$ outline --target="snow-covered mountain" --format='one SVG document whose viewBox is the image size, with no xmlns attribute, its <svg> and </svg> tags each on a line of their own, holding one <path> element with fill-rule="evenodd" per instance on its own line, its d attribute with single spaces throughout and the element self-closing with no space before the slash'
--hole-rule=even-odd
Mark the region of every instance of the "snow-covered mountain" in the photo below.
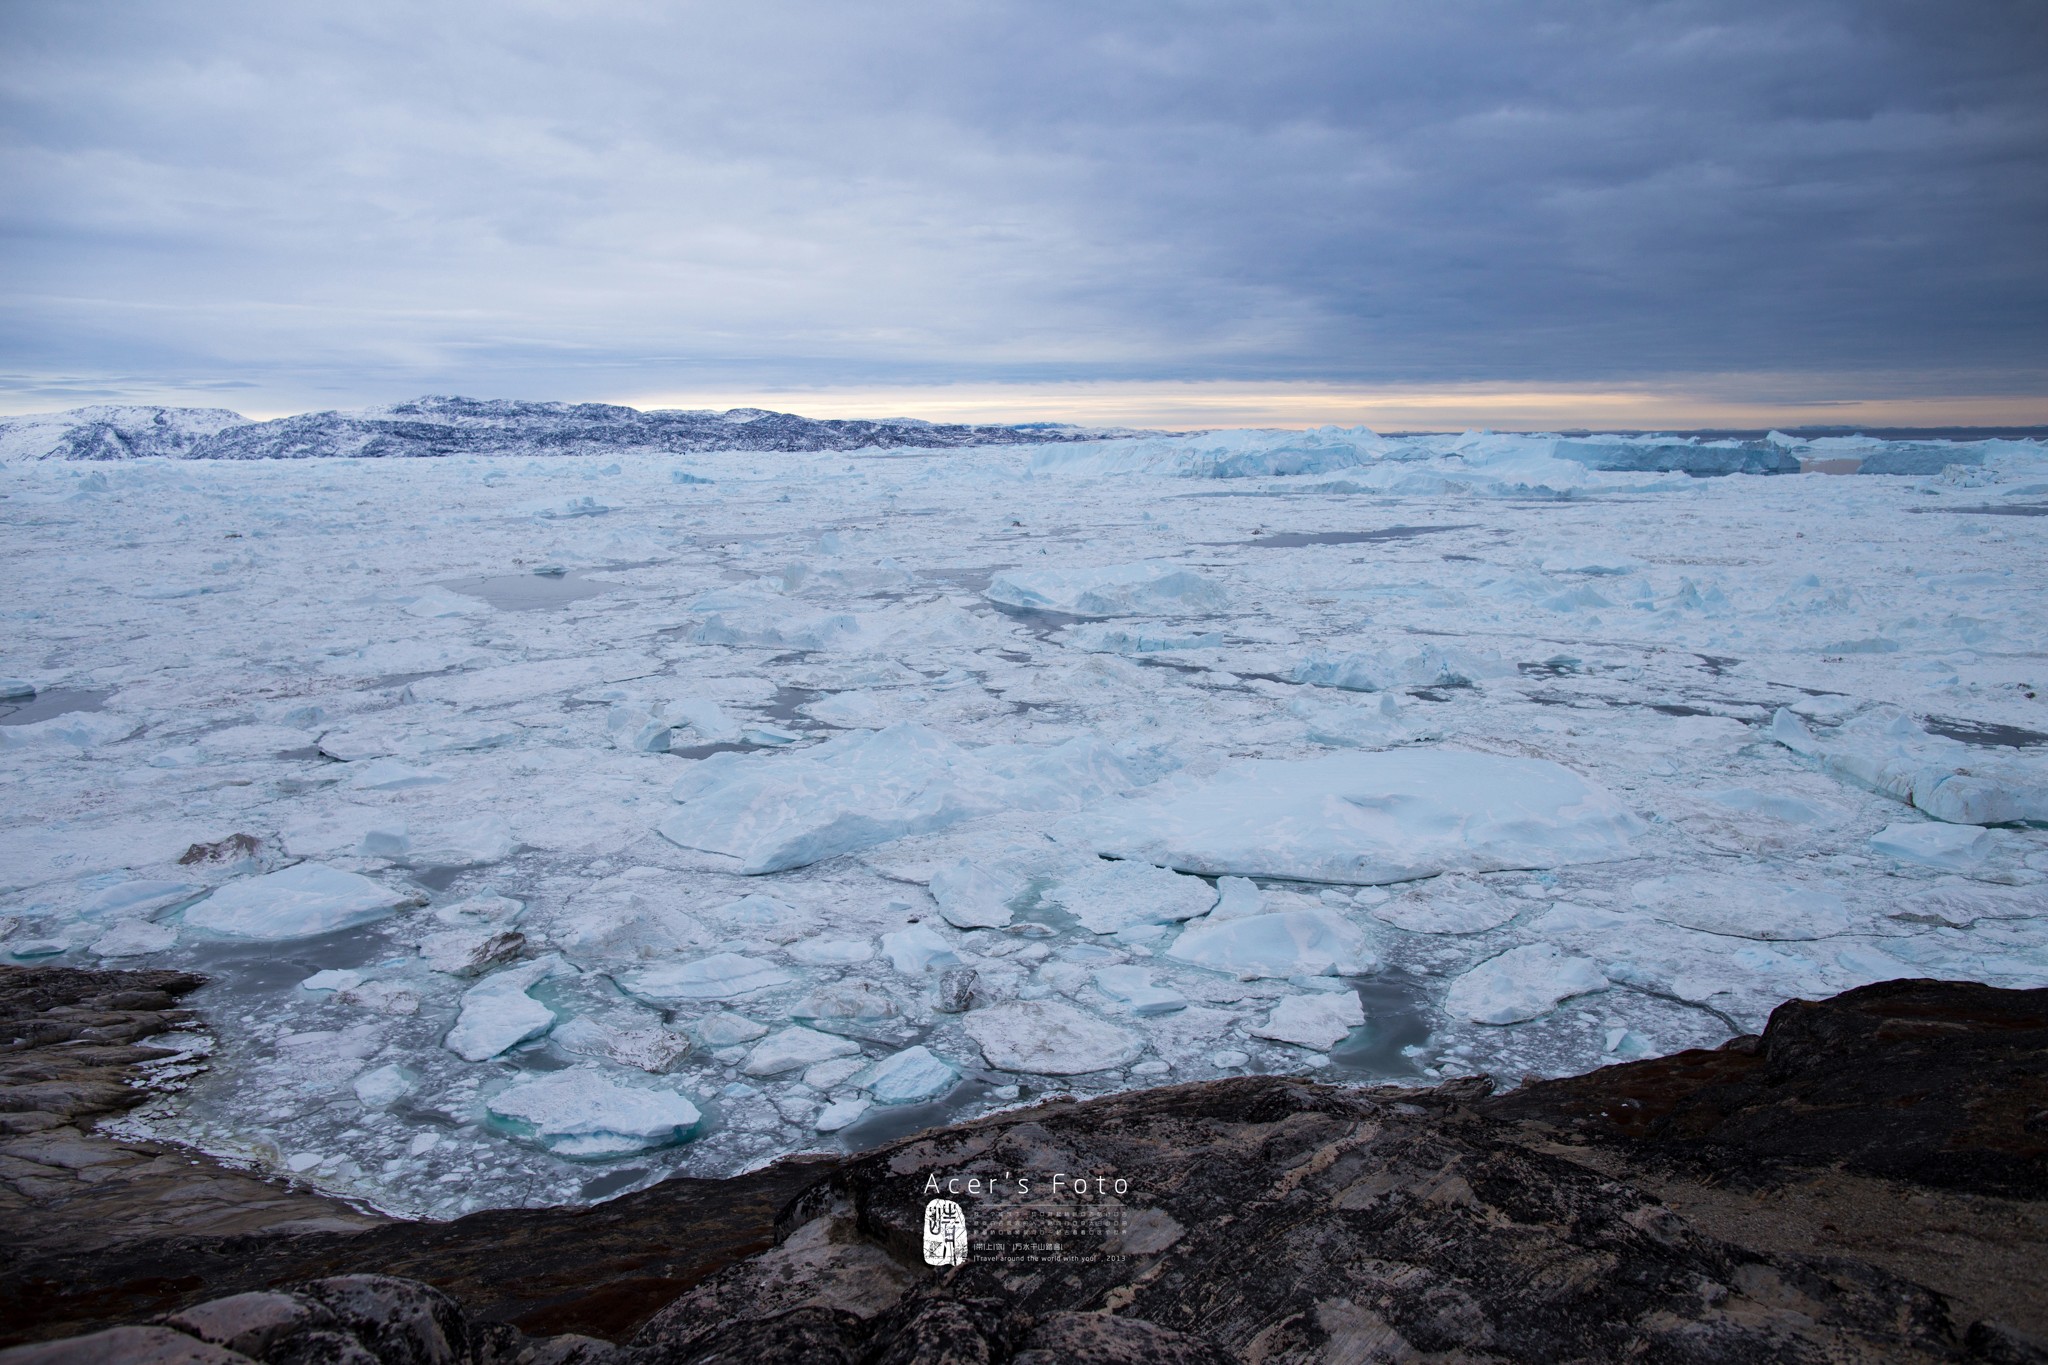
<svg viewBox="0 0 2048 1365">
<path fill-rule="evenodd" d="M 1072 427 L 933 424 L 914 419 L 858 420 L 815 419 L 758 409 L 644 411 L 620 405 L 546 403 L 436 396 L 354 412 L 329 411 L 256 422 L 226 410 L 103 406 L 0 420 L 0 461 L 123 459 L 151 456 L 234 459 L 346 457 L 410 458 L 468 454 L 598 454 L 621 449 L 678 453 L 720 450 L 801 451 L 1051 443 L 1096 438 L 1109 433 Z"/>
<path fill-rule="evenodd" d="M 50 459 L 73 460 L 119 460 L 152 456 L 189 457 L 202 453 L 198 447 L 228 428 L 252 425 L 247 418 L 230 410 L 138 406 L 98 405 L 55 413 L 0 418 L 0 463 Z"/>
</svg>

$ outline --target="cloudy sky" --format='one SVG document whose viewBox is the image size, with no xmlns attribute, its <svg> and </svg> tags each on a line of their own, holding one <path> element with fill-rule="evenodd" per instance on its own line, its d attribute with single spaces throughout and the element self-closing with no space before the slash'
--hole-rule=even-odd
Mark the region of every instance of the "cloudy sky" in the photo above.
<svg viewBox="0 0 2048 1365">
<path fill-rule="evenodd" d="M 35 0 L 0 8 L 0 412 L 126 400 L 198 403 L 262 414 L 393 401 L 425 392 L 807 411 L 1192 423 L 1369 420 L 1383 426 L 1874 420 L 2048 422 L 2048 7 L 2035 0 L 1604 0 L 1095 3 L 545 0 L 319 5 L 262 0 Z"/>
</svg>

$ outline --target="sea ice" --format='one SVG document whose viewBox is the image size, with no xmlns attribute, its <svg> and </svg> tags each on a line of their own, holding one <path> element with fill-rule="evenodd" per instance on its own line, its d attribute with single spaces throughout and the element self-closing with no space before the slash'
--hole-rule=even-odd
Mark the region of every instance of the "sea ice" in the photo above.
<svg viewBox="0 0 2048 1365">
<path fill-rule="evenodd" d="M 789 984 L 794 978 L 772 962 L 724 951 L 703 958 L 677 963 L 665 963 L 619 974 L 617 981 L 622 991 L 635 998 L 657 1005 L 682 1001 L 730 999 L 772 987 Z"/>
<path fill-rule="evenodd" d="M 1479 1024 L 1506 1025 L 1537 1018 L 1549 1012 L 1562 1000 L 1607 988 L 1609 981 L 1593 959 L 1563 955 L 1554 945 L 1539 942 L 1513 948 L 1467 971 L 1452 983 L 1444 1007 L 1452 1014 Z"/>
<path fill-rule="evenodd" d="M 350 1084 L 360 1103 L 370 1109 L 385 1109 L 412 1091 L 417 1079 L 405 1069 L 395 1064 L 388 1064 L 360 1073 Z"/>
<path fill-rule="evenodd" d="M 1663 921 L 1722 936 L 1772 941 L 1814 940 L 1844 933 L 1853 925 L 1847 904 L 1834 892 L 1753 877 L 1708 873 L 1681 873 L 1637 882 L 1631 890 L 1635 903 Z"/>
<path fill-rule="evenodd" d="M 80 913 L 88 917 L 106 917 L 154 919 L 204 894 L 207 888 L 192 883 L 160 880 L 135 880 L 122 882 L 98 892 L 81 906 Z"/>
<path fill-rule="evenodd" d="M 1981 828 L 1970 825 L 1948 825 L 1929 822 L 1891 824 L 1869 839 L 1869 847 L 1897 860 L 1955 871 L 1970 869 L 1982 863 L 1992 848 L 1992 837 Z"/>
<path fill-rule="evenodd" d="M 1413 933 L 1452 935 L 1484 933 L 1507 923 L 1527 907 L 1526 902 L 1518 903 L 1478 879 L 1447 876 L 1428 881 L 1406 894 L 1372 908 L 1373 918 Z"/>
<path fill-rule="evenodd" d="M 873 1101 L 864 1097 L 856 1097 L 836 1101 L 824 1107 L 813 1120 L 813 1129 L 822 1134 L 837 1132 L 855 1123 L 872 1107 Z"/>
<path fill-rule="evenodd" d="M 876 952 L 873 942 L 867 939 L 838 939 L 814 938 L 792 944 L 787 951 L 790 958 L 802 966 L 848 966 L 871 960 Z"/>
<path fill-rule="evenodd" d="M 183 913 L 185 925 L 229 937 L 264 940 L 287 940 L 320 935 L 385 918 L 399 907 L 421 903 L 425 898 L 415 892 L 390 889 L 368 878 L 317 863 L 302 863 L 270 873 L 228 883 Z"/>
<path fill-rule="evenodd" d="M 442 1042 L 448 1049 L 469 1062 L 481 1062 L 548 1031 L 557 1019 L 554 1011 L 528 995 L 526 991 L 564 965 L 559 957 L 548 957 L 497 972 L 464 991 L 457 1020 Z"/>
<path fill-rule="evenodd" d="M 890 959 L 896 971 L 906 976 L 918 976 L 935 967 L 959 966 L 960 960 L 952 945 L 926 925 L 915 925 L 882 936 L 882 950 Z"/>
<path fill-rule="evenodd" d="M 993 577 L 984 595 L 1002 605 L 1083 617 L 1103 617 L 1144 614 L 1184 614 L 1217 611 L 1227 605 L 1227 595 L 1218 584 L 1184 567 L 1155 560 L 1096 568 L 1003 572 Z"/>
<path fill-rule="evenodd" d="M 957 1070 L 921 1044 L 883 1058 L 852 1079 L 850 1083 L 868 1092 L 877 1104 L 891 1105 L 920 1103 L 943 1096 L 960 1080 Z"/>
<path fill-rule="evenodd" d="M 1124 1003 L 1133 1015 L 1139 1017 L 1153 1017 L 1182 1010 L 1188 1006 L 1188 999 L 1178 991 L 1153 984 L 1149 969 L 1137 966 L 1113 966 L 1094 972 L 1095 984 L 1103 993 Z"/>
<path fill-rule="evenodd" d="M 1363 1025 L 1366 1020 L 1362 1005 L 1356 993 L 1346 991 L 1286 997 L 1275 1006 L 1266 1021 L 1249 1029 L 1253 1036 L 1277 1040 L 1320 1051 L 1326 1050 L 1343 1040 L 1353 1028 Z"/>
<path fill-rule="evenodd" d="M 485 1102 L 488 1114 L 504 1129 L 565 1157 L 592 1160 L 617 1158 L 688 1141 L 699 1135 L 702 1113 L 689 1099 L 674 1090 L 622 1083 L 595 1067 L 578 1066 L 514 1083 Z"/>
<path fill-rule="evenodd" d="M 2048 771 L 2037 760 L 1989 756 L 1960 743 L 1922 732 L 1904 716 L 1873 713 L 1845 724 L 1827 741 L 1818 738 L 1787 709 L 1777 711 L 1770 732 L 1774 739 L 1839 779 L 1914 806 L 1938 820 L 1958 824 L 1982 825 L 2048 821 Z"/>
<path fill-rule="evenodd" d="M 898 1002 L 886 991 L 872 982 L 856 979 L 825 986 L 811 992 L 790 1007 L 790 1017 L 798 1021 L 832 1027 L 867 1024 L 898 1017 L 902 1011 Z"/>
<path fill-rule="evenodd" d="M 1207 913 L 1216 902 L 1216 892 L 1206 881 L 1142 862 L 1098 860 L 1062 877 L 1043 893 L 1043 899 L 1059 905 L 1093 933 L 1108 934 L 1140 924 L 1157 924 L 1188 920 Z"/>
<path fill-rule="evenodd" d="M 1072 809 L 1131 782 L 1114 757 L 1088 737 L 1040 750 L 1007 745 L 969 751 L 920 724 L 904 723 L 876 732 L 853 732 L 800 752 L 770 756 L 723 753 L 701 761 L 675 785 L 674 795 L 684 808 L 659 823 L 662 835 L 680 846 L 732 856 L 749 876 L 777 872 L 868 848 L 907 835 L 928 833 L 1005 807 L 1032 810 Z"/>
<path fill-rule="evenodd" d="M 168 950 L 177 941 L 178 931 L 175 925 L 153 923 L 145 919 L 128 919 L 116 923 L 91 943 L 90 950 L 98 956 L 111 958 L 141 956 Z"/>
<path fill-rule="evenodd" d="M 1144 1050 L 1143 1041 L 1127 1030 L 1059 1002 L 1019 1000 L 974 1011 L 963 1017 L 965 1030 L 981 1049 L 989 1066 L 1001 1070 L 1046 1075 L 1075 1075 L 1117 1068 L 1136 1060 Z"/>
<path fill-rule="evenodd" d="M 1361 930 L 1340 914 L 1327 910 L 1286 910 L 1219 922 L 1199 922 L 1189 926 L 1167 950 L 1167 956 L 1197 966 L 1247 979 L 1356 974 L 1375 970 L 1380 963 Z"/>
<path fill-rule="evenodd" d="M 1023 888 L 1023 883 L 1000 877 L 964 859 L 936 871 L 931 877 L 929 889 L 945 919 L 955 927 L 965 929 L 999 927 L 1010 924 L 1013 912 L 1009 903 Z"/>
<path fill-rule="evenodd" d="M 1334 883 L 1377 884 L 1410 880 L 1443 872 L 1542 868 L 1622 857 L 1644 823 L 1606 791 L 1555 762 L 1444 749 L 1416 749 L 1392 752 L 1344 753 L 1301 761 L 1254 760 L 1227 767 L 1216 776 L 1095 808 L 1072 825 L 1100 853 L 1200 873 L 1268 876 Z"/>
<path fill-rule="evenodd" d="M 1497 657 L 1456 648 L 1442 648 L 1431 645 L 1411 654 L 1365 651 L 1335 656 L 1318 648 L 1294 671 L 1297 682 L 1362 692 L 1383 692 L 1405 687 L 1463 686 L 1516 671 Z"/>
<path fill-rule="evenodd" d="M 695 1027 L 698 1039 L 705 1047 L 715 1049 L 749 1043 L 766 1035 L 769 1031 L 767 1026 L 737 1014 L 722 1012 L 699 1020 Z"/>
<path fill-rule="evenodd" d="M 514 959 L 525 946 L 525 937 L 520 932 L 488 928 L 456 928 L 434 932 L 424 937 L 419 944 L 419 954 L 432 970 L 458 976 L 471 976 Z"/>
<path fill-rule="evenodd" d="M 642 1027 L 612 1027 L 592 1019 L 579 1017 L 570 1019 L 554 1028 L 549 1036 L 551 1046 L 565 1052 L 613 1062 L 655 1074 L 667 1073 L 691 1051 L 688 1038 L 651 1023 Z"/>
<path fill-rule="evenodd" d="M 1211 922 L 1243 918 L 1261 913 L 1265 906 L 1264 894 L 1252 879 L 1236 876 L 1224 876 L 1217 879 L 1218 900 L 1208 917 Z"/>
<path fill-rule="evenodd" d="M 758 1077 L 773 1076 L 805 1068 L 822 1061 L 859 1053 L 861 1045 L 849 1039 L 800 1026 L 792 1026 L 770 1035 L 757 1044 L 747 1055 L 741 1069 L 746 1075 Z"/>
</svg>

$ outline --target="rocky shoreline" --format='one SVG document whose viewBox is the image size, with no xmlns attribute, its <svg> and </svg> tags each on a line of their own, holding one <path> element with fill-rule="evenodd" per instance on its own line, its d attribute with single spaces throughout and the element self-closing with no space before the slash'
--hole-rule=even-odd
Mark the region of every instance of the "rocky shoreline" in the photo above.
<svg viewBox="0 0 2048 1365">
<path fill-rule="evenodd" d="M 133 1072 L 166 1054 L 139 1041 L 192 1023 L 174 998 L 198 982 L 171 974 L 19 969 L 0 973 L 0 1193 L 14 1233 L 0 1257 L 0 1336 L 7 1365 L 132 1361 L 758 1362 L 1695 1361 L 2039 1361 L 2048 1335 L 2048 992 L 1905 980 L 1778 1008 L 1762 1036 L 1493 1094 L 1482 1079 L 1422 1090 L 1340 1088 L 1290 1078 L 1251 1077 L 1034 1106 L 926 1133 L 854 1157 L 795 1159 L 732 1181 L 674 1180 L 591 1209 L 486 1212 L 445 1224 L 392 1223 L 210 1163 L 93 1131 L 93 1120 L 144 1099 Z M 966 1212 L 965 1264 L 926 1265 L 927 1200 L 952 1197 Z"/>
</svg>

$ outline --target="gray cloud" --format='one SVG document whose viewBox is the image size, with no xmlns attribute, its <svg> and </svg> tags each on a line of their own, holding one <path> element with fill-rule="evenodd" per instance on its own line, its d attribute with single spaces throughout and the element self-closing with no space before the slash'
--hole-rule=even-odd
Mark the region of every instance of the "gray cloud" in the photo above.
<svg viewBox="0 0 2048 1365">
<path fill-rule="evenodd" d="M 1 227 L 0 396 L 243 383 L 300 403 L 360 401 L 436 389 L 581 398 L 663 386 L 1105 379 L 1302 379 L 1362 383 L 1615 383 L 1767 371 L 1937 392 L 2048 390 L 2048 10 L 2029 0 L 1743 2 L 1307 3 L 712 5 L 525 3 L 405 5 L 372 0 L 342 8 L 247 3 L 11 5 L 0 11 Z"/>
</svg>

